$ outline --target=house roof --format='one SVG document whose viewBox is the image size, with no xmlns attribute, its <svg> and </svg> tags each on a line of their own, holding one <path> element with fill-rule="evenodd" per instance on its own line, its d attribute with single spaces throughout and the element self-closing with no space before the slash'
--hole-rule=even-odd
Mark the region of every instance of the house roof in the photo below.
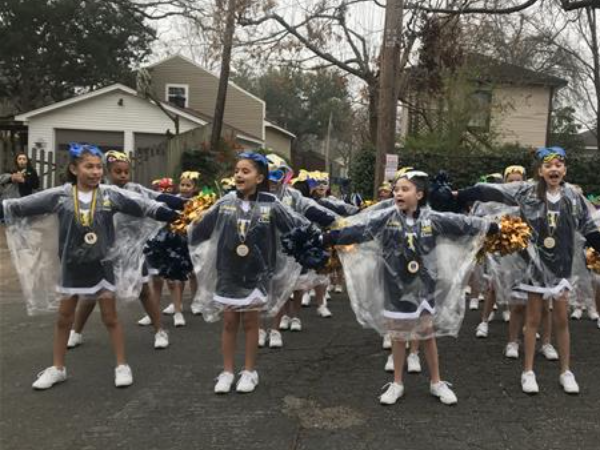
<svg viewBox="0 0 600 450">
<path fill-rule="evenodd" d="M 20 114 L 15 116 L 15 120 L 25 122 L 34 117 L 51 112 L 55 110 L 98 97 L 113 92 L 121 92 L 128 95 L 135 96 L 144 100 L 151 104 L 155 104 L 154 102 L 141 96 L 133 89 L 118 83 L 77 96 Z M 205 119 L 168 103 L 160 102 L 162 107 L 171 112 L 200 125 L 205 125 L 208 121 Z"/>
<path fill-rule="evenodd" d="M 284 134 L 293 139 L 295 139 L 296 135 L 283 128 L 268 120 L 264 120 L 265 127 L 274 129 Z"/>
<path fill-rule="evenodd" d="M 521 66 L 500 61 L 484 55 L 478 54 L 469 54 L 466 59 L 466 65 L 475 69 L 476 78 L 479 80 L 500 83 L 527 85 L 542 85 L 560 88 L 565 86 L 569 83 L 561 78 L 551 75 L 531 70 Z"/>
<path fill-rule="evenodd" d="M 475 81 L 486 83 L 508 84 L 512 85 L 531 86 L 545 86 L 559 88 L 566 86 L 568 82 L 562 78 L 534 71 L 521 66 L 500 61 L 490 57 L 480 54 L 469 54 L 465 59 L 464 66 L 470 69 L 469 76 Z M 425 69 L 420 66 L 408 68 L 409 78 L 414 79 L 419 78 Z"/>
</svg>

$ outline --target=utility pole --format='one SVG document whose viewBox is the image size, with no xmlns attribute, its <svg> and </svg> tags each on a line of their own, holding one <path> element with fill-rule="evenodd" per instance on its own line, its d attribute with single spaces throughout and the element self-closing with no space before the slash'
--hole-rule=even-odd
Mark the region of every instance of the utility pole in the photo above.
<svg viewBox="0 0 600 450">
<path fill-rule="evenodd" d="M 327 133 L 325 145 L 325 172 L 326 172 L 331 175 L 330 172 L 330 142 L 332 127 L 332 112 L 330 112 L 328 123 Z"/>
<path fill-rule="evenodd" d="M 212 126 L 211 142 L 210 146 L 212 151 L 218 150 L 223 126 L 223 122 L 230 69 L 231 57 L 233 42 L 233 36 L 235 28 L 236 0 L 228 0 L 228 8 L 227 10 L 225 30 L 223 41 L 223 49 L 218 90 Z"/>
<path fill-rule="evenodd" d="M 395 145 L 397 110 L 397 95 L 396 82 L 398 74 L 400 58 L 400 49 L 402 36 L 404 0 L 387 0 L 385 11 L 385 20 L 383 42 L 381 54 L 381 64 L 379 80 L 378 119 L 376 145 L 376 155 L 374 185 L 374 196 L 383 181 L 385 154 L 393 152 Z"/>
</svg>

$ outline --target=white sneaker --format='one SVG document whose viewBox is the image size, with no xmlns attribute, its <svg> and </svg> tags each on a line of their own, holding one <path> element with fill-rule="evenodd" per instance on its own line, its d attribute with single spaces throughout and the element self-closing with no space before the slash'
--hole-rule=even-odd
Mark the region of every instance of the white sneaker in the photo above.
<svg viewBox="0 0 600 450">
<path fill-rule="evenodd" d="M 479 306 L 479 299 L 477 298 L 471 298 L 469 302 L 469 309 L 472 310 L 477 310 Z"/>
<path fill-rule="evenodd" d="M 451 389 L 449 382 L 441 381 L 435 384 L 431 383 L 430 386 L 430 392 L 433 396 L 438 397 L 441 402 L 446 405 L 453 405 L 457 403 L 457 398 L 455 394 Z"/>
<path fill-rule="evenodd" d="M 266 342 L 267 334 L 265 330 L 261 328 L 260 330 L 259 328 L 258 344 L 259 348 L 263 348 L 265 346 Z"/>
<path fill-rule="evenodd" d="M 391 354 L 389 354 L 385 364 L 384 370 L 387 372 L 394 372 L 394 364 L 393 355 Z"/>
<path fill-rule="evenodd" d="M 392 348 L 392 340 L 390 335 L 389 334 L 385 334 L 383 338 L 382 344 L 382 348 L 386 350 L 388 350 Z"/>
<path fill-rule="evenodd" d="M 384 388 L 387 388 L 385 392 L 379 397 L 381 404 L 386 405 L 392 405 L 396 403 L 398 399 L 402 397 L 404 393 L 404 388 L 403 384 L 400 384 L 393 382 L 385 385 Z"/>
<path fill-rule="evenodd" d="M 38 374 L 36 381 L 32 385 L 33 388 L 37 390 L 43 390 L 48 389 L 54 385 L 61 382 L 65 381 L 67 379 L 67 375 L 66 368 L 58 369 L 53 366 L 47 368 Z"/>
<path fill-rule="evenodd" d="M 418 353 L 409 353 L 409 354 L 407 358 L 407 369 L 408 373 L 420 373 L 421 371 L 422 370 Z"/>
<path fill-rule="evenodd" d="M 502 313 L 502 315 L 504 322 L 509 322 L 510 320 L 510 311 L 508 310 L 504 310 Z"/>
<path fill-rule="evenodd" d="M 505 357 L 509 358 L 510 359 L 518 359 L 519 357 L 519 346 L 518 342 L 510 342 L 506 345 L 505 352 Z"/>
<path fill-rule="evenodd" d="M 115 372 L 115 387 L 125 387 L 130 386 L 133 382 L 133 378 L 131 369 L 127 364 L 123 364 L 116 367 Z"/>
<path fill-rule="evenodd" d="M 202 314 L 202 310 L 200 306 L 197 304 L 193 302 L 191 305 L 190 309 L 193 315 L 200 315 Z"/>
<path fill-rule="evenodd" d="M 283 315 L 280 321 L 279 328 L 281 330 L 288 330 L 290 327 L 290 317 L 286 315 Z"/>
<path fill-rule="evenodd" d="M 547 343 L 549 344 L 544 344 L 540 349 L 540 353 L 542 353 L 545 358 L 550 361 L 555 361 L 559 359 L 559 356 L 556 350 L 552 345 L 552 344 Z"/>
<path fill-rule="evenodd" d="M 269 333 L 269 348 L 279 348 L 283 347 L 283 343 L 282 336 L 280 332 L 272 329 Z"/>
<path fill-rule="evenodd" d="M 311 301 L 311 297 L 309 293 L 307 292 L 306 291 L 303 295 L 301 302 L 302 307 L 306 307 L 310 306 Z"/>
<path fill-rule="evenodd" d="M 76 347 L 82 345 L 84 341 L 83 339 L 83 335 L 74 331 L 75 330 L 71 330 L 70 333 L 67 345 L 67 348 L 71 349 Z"/>
<path fill-rule="evenodd" d="M 334 292 L 337 293 L 342 293 L 343 291 L 343 289 L 341 285 L 336 285 L 334 289 Z"/>
<path fill-rule="evenodd" d="M 528 394 L 535 394 L 539 393 L 539 387 L 536 380 L 535 374 L 532 370 L 527 372 L 522 373 L 521 377 L 522 391 Z"/>
<path fill-rule="evenodd" d="M 311 289 L 309 292 L 309 294 L 311 297 L 315 297 L 316 295 L 316 293 L 314 289 Z"/>
<path fill-rule="evenodd" d="M 324 318 L 328 318 L 332 317 L 332 314 L 328 308 L 327 305 L 323 304 L 317 308 L 317 313 L 320 317 Z"/>
<path fill-rule="evenodd" d="M 175 327 L 182 327 L 186 325 L 186 322 L 184 317 L 182 313 L 175 313 L 173 316 L 173 322 Z"/>
<path fill-rule="evenodd" d="M 152 324 L 152 322 L 151 318 L 147 315 L 146 315 L 139 320 L 138 320 L 137 324 L 141 326 L 148 326 Z"/>
<path fill-rule="evenodd" d="M 331 298 L 330 292 L 328 291 L 326 291 L 324 298 L 326 300 L 330 300 Z"/>
<path fill-rule="evenodd" d="M 176 313 L 175 308 L 173 303 L 171 303 L 164 309 L 163 309 L 162 313 L 166 315 L 172 315 Z"/>
<path fill-rule="evenodd" d="M 593 321 L 597 321 L 600 317 L 600 316 L 596 310 L 594 309 L 588 309 L 588 318 Z"/>
<path fill-rule="evenodd" d="M 479 338 L 487 338 L 489 333 L 489 326 L 487 322 L 482 322 L 477 326 L 476 333 L 476 337 Z"/>
<path fill-rule="evenodd" d="M 216 379 L 217 383 L 215 384 L 214 391 L 217 394 L 222 394 L 229 393 L 234 380 L 234 374 L 230 372 L 223 371 Z"/>
<path fill-rule="evenodd" d="M 254 391 L 259 382 L 258 372 L 254 371 L 250 371 L 244 370 L 240 373 L 240 377 L 237 383 L 236 388 L 236 392 L 241 393 L 249 393 Z"/>
<path fill-rule="evenodd" d="M 488 317 L 488 322 L 492 322 L 494 320 L 495 316 L 495 314 L 493 310 Z"/>
<path fill-rule="evenodd" d="M 160 329 L 155 335 L 154 344 L 154 348 L 157 349 L 164 349 L 168 347 L 169 345 L 169 339 L 168 334 L 164 329 Z"/>
<path fill-rule="evenodd" d="M 302 331 L 302 324 L 300 319 L 296 317 L 294 318 L 292 318 L 290 322 L 290 330 L 293 331 L 297 332 Z"/>
<path fill-rule="evenodd" d="M 578 308 L 577 308 L 575 309 L 574 309 L 570 317 L 571 319 L 575 320 L 579 320 L 582 318 L 583 314 L 583 313 L 582 309 Z"/>
<path fill-rule="evenodd" d="M 559 381 L 565 392 L 569 394 L 579 394 L 579 387 L 575 379 L 574 374 L 568 370 L 559 376 Z"/>
</svg>

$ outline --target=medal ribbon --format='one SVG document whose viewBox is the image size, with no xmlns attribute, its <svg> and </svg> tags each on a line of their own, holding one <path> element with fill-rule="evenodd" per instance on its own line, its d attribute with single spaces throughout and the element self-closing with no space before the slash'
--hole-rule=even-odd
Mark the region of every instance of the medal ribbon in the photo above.
<svg viewBox="0 0 600 450">
<path fill-rule="evenodd" d="M 77 187 L 75 184 L 73 187 L 73 193 L 74 209 L 76 221 L 85 227 L 90 227 L 93 223 L 95 213 L 97 196 L 97 188 L 93 189 L 92 200 L 89 214 L 83 216 L 80 212 L 78 193 Z"/>
</svg>

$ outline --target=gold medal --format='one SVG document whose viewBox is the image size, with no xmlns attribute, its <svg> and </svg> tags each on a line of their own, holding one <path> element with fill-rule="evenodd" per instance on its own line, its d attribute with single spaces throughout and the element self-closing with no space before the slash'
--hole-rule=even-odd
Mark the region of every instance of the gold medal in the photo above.
<svg viewBox="0 0 600 450">
<path fill-rule="evenodd" d="M 92 232 L 89 232 L 84 235 L 84 242 L 90 245 L 94 245 L 97 241 L 98 239 L 96 233 Z"/>
<path fill-rule="evenodd" d="M 245 257 L 249 254 L 250 250 L 248 246 L 244 244 L 241 244 L 237 246 L 236 251 L 237 255 L 241 257 Z"/>
<path fill-rule="evenodd" d="M 552 237 L 548 237 L 544 239 L 543 244 L 545 248 L 549 249 L 553 249 L 556 245 L 556 240 Z"/>
<path fill-rule="evenodd" d="M 416 261 L 410 261 L 407 266 L 408 271 L 412 274 L 414 274 L 418 272 L 420 268 L 420 266 L 418 262 Z"/>
</svg>

